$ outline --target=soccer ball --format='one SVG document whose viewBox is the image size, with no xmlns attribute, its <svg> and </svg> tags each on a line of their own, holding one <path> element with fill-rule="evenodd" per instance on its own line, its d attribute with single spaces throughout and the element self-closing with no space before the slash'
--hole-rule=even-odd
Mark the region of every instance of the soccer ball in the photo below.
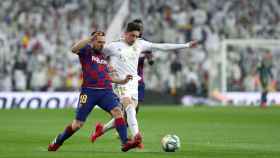
<svg viewBox="0 0 280 158">
<path fill-rule="evenodd" d="M 162 148 L 165 152 L 175 152 L 176 149 L 177 151 L 180 147 L 181 146 L 179 137 L 177 135 L 171 134 L 167 134 L 169 135 L 165 135 L 161 140 L 161 144 Z"/>
</svg>

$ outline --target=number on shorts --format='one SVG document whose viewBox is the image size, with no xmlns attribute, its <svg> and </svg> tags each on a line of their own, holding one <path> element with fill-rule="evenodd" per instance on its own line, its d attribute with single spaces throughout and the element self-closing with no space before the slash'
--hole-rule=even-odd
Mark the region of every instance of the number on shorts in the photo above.
<svg viewBox="0 0 280 158">
<path fill-rule="evenodd" d="M 85 95 L 80 95 L 80 103 L 84 104 L 85 103 L 87 102 L 87 95 L 83 94 Z"/>
<path fill-rule="evenodd" d="M 118 87 L 118 91 L 119 95 L 124 95 L 126 90 L 126 88 L 124 87 Z"/>
</svg>

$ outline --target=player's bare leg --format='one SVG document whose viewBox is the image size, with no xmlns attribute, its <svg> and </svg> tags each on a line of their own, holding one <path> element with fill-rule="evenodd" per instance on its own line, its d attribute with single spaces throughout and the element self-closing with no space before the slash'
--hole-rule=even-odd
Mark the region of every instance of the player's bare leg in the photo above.
<svg viewBox="0 0 280 158">
<path fill-rule="evenodd" d="M 83 126 L 84 122 L 77 120 L 73 120 L 73 122 L 67 126 L 66 127 L 64 131 L 57 136 L 51 144 L 49 144 L 48 149 L 48 151 L 54 151 L 58 150 L 60 146 L 64 143 L 64 141 L 71 137 L 71 136 Z"/>
</svg>

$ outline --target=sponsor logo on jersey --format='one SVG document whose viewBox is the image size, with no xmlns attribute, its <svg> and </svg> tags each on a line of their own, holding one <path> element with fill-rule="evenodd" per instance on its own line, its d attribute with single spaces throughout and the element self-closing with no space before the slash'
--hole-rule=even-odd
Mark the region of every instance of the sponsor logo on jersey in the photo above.
<svg viewBox="0 0 280 158">
<path fill-rule="evenodd" d="M 102 59 L 97 58 L 99 57 L 92 56 L 92 61 L 94 61 L 99 64 L 103 64 L 106 65 L 107 63 L 107 61 Z"/>
</svg>

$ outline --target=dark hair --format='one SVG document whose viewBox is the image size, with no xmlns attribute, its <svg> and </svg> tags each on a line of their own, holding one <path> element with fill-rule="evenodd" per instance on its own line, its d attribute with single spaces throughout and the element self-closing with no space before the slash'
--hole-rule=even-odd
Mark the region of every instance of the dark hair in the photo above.
<svg viewBox="0 0 280 158">
<path fill-rule="evenodd" d="M 140 25 L 134 22 L 129 22 L 131 23 L 128 23 L 126 28 L 126 32 L 138 31 L 141 32 L 141 28 Z"/>
<path fill-rule="evenodd" d="M 102 31 L 93 31 L 91 34 L 91 36 L 105 36 L 105 33 Z"/>
<path fill-rule="evenodd" d="M 142 26 L 143 22 L 141 19 L 134 19 L 132 22 L 139 24 L 141 24 Z"/>
<path fill-rule="evenodd" d="M 95 40 L 97 36 L 105 36 L 105 33 L 102 31 L 95 31 L 91 33 L 92 40 Z"/>
<path fill-rule="evenodd" d="M 140 33 L 139 37 L 141 38 L 143 33 L 144 28 L 143 25 L 143 21 L 140 19 L 135 19 L 131 22 L 133 22 L 139 25 L 140 27 Z"/>
</svg>

